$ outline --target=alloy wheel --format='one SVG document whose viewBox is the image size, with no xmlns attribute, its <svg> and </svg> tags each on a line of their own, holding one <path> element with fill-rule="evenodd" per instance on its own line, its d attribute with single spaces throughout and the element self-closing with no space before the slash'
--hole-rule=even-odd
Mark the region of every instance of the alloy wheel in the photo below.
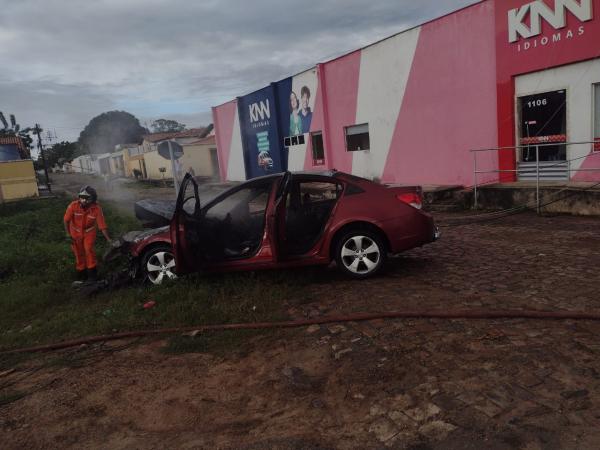
<svg viewBox="0 0 600 450">
<path fill-rule="evenodd" d="M 145 268 L 149 281 L 157 286 L 162 283 L 165 277 L 172 279 L 178 278 L 174 272 L 175 264 L 175 259 L 172 253 L 165 251 L 158 251 L 150 256 L 147 260 Z"/>
<path fill-rule="evenodd" d="M 381 251 L 378 244 L 374 240 L 367 236 L 361 235 L 355 235 L 346 240 L 341 248 L 341 260 L 346 269 L 355 274 L 360 275 L 366 275 L 373 271 L 377 268 L 381 258 Z"/>
</svg>

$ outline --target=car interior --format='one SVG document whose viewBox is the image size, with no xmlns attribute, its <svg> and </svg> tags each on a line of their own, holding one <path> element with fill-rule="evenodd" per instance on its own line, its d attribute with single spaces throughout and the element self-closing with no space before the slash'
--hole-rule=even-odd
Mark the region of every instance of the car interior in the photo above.
<svg viewBox="0 0 600 450">
<path fill-rule="evenodd" d="M 186 237 L 186 241 L 194 258 L 209 262 L 217 262 L 251 257 L 257 252 L 261 244 L 265 226 L 265 214 L 273 182 L 272 178 L 235 190 L 214 203 L 210 203 L 197 212 L 192 194 L 186 196 L 188 200 L 183 203 Z M 321 236 L 342 189 L 341 184 L 317 180 L 292 178 L 285 200 L 285 214 L 281 246 L 283 254 L 289 256 L 303 255 L 311 250 Z"/>
<path fill-rule="evenodd" d="M 215 262 L 231 259 L 246 258 L 252 256 L 260 247 L 265 225 L 265 212 L 271 187 L 272 181 L 268 179 L 268 182 L 243 188 L 234 192 L 212 205 L 202 210 L 196 226 L 186 227 L 188 241 L 197 250 L 193 252 L 205 260 Z"/>
<path fill-rule="evenodd" d="M 335 183 L 303 180 L 293 180 L 286 198 L 285 229 L 285 239 L 284 248 L 287 255 L 301 255 L 308 252 L 316 243 L 322 234 L 326 223 L 341 191 L 341 186 Z"/>
</svg>

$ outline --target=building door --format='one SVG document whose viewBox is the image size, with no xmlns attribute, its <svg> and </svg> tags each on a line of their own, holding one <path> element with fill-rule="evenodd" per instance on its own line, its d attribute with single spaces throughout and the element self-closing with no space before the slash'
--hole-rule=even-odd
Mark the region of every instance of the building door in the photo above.
<svg viewBox="0 0 600 450">
<path fill-rule="evenodd" d="M 520 150 L 520 162 L 536 162 L 536 147 L 538 148 L 540 161 L 563 161 L 567 159 L 565 143 L 567 139 L 566 120 L 566 90 L 560 90 L 519 97 L 518 102 L 520 123 L 519 124 L 519 145 L 524 146 Z"/>
</svg>

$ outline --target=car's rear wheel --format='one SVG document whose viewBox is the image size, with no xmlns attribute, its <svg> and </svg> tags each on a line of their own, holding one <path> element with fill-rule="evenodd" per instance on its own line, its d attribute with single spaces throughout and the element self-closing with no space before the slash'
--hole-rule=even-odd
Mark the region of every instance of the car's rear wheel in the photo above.
<svg viewBox="0 0 600 450">
<path fill-rule="evenodd" d="M 162 284 L 165 279 L 173 279 L 177 278 L 175 271 L 175 259 L 171 247 L 166 245 L 162 245 L 150 249 L 144 256 L 142 260 L 141 268 L 146 279 L 156 286 Z"/>
<path fill-rule="evenodd" d="M 385 246 L 382 239 L 373 231 L 357 229 L 344 234 L 338 242 L 336 249 L 336 263 L 341 270 L 348 275 L 354 278 L 367 278 L 379 272 L 384 266 L 387 256 Z"/>
</svg>

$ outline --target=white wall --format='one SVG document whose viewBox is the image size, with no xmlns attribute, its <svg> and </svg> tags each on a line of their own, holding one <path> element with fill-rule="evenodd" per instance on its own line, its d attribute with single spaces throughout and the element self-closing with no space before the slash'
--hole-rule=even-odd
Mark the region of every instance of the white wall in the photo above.
<svg viewBox="0 0 600 450">
<path fill-rule="evenodd" d="M 515 84 L 516 97 L 558 90 L 566 89 L 567 105 L 567 140 L 571 142 L 593 141 L 593 83 L 600 83 L 600 58 L 516 77 Z M 567 159 L 581 158 L 572 162 L 572 169 L 578 169 L 584 161 L 583 157 L 590 152 L 590 144 L 567 146 Z M 600 167 L 600 157 L 597 157 L 596 166 Z M 515 135 L 518 136 L 518 129 Z"/>
<path fill-rule="evenodd" d="M 229 162 L 227 170 L 226 180 L 235 181 L 244 181 L 246 177 L 243 152 L 241 134 L 238 115 L 237 112 L 234 116 L 234 120 L 229 158 Z"/>
<path fill-rule="evenodd" d="M 353 151 L 352 174 L 368 178 L 381 177 L 384 169 L 409 76 L 419 36 L 420 26 L 369 47 L 362 49 L 356 117 L 355 124 L 369 123 L 370 151 Z"/>
</svg>

